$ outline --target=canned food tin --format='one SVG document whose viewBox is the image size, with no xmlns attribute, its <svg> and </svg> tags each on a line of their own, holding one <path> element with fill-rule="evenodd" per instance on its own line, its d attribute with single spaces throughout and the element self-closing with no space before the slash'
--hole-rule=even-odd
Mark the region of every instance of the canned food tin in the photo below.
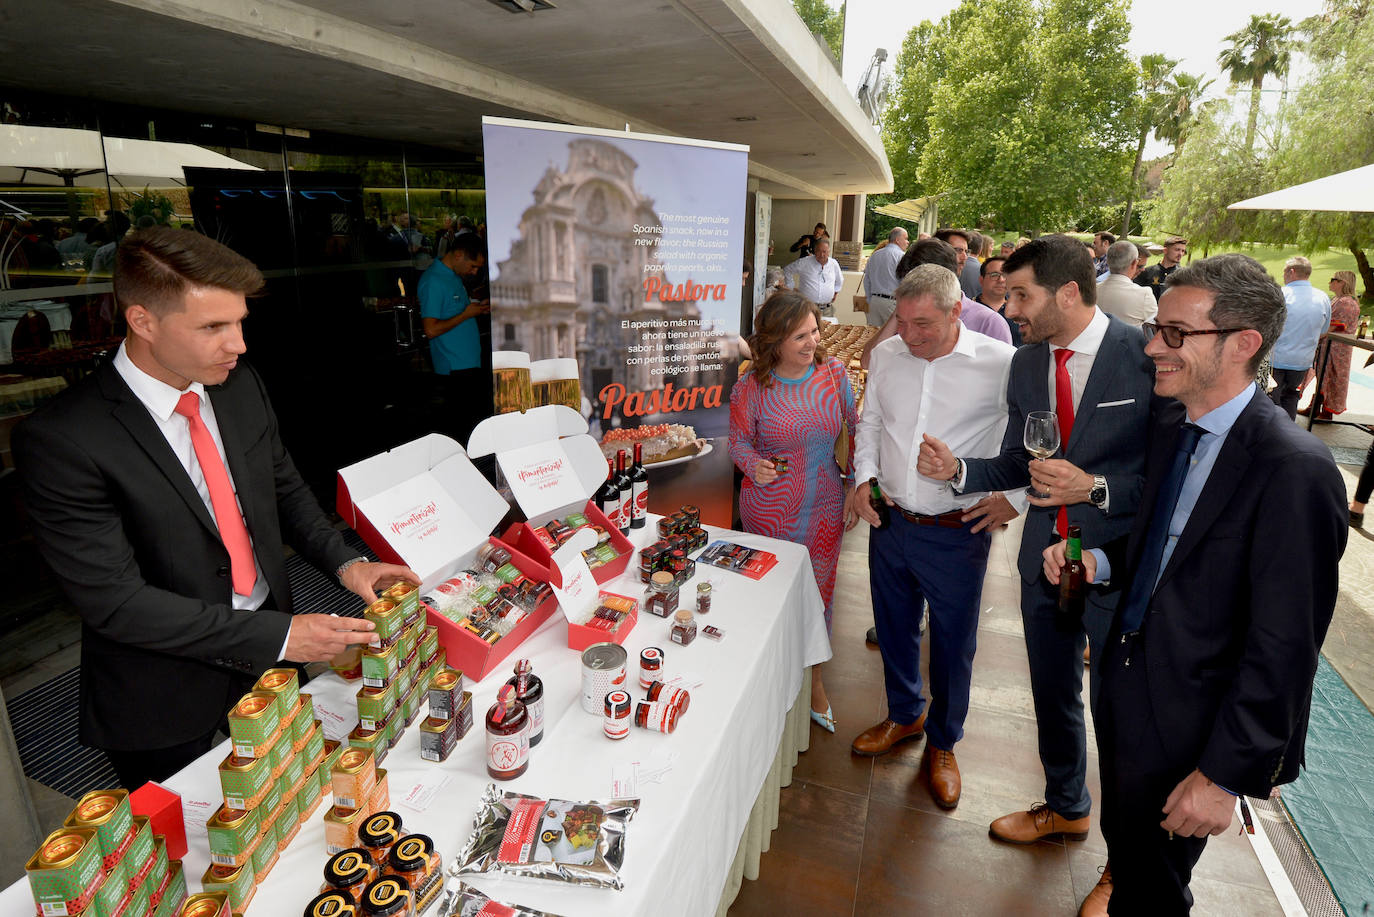
<svg viewBox="0 0 1374 917">
<path fill-rule="evenodd" d="M 367 817 L 359 827 L 359 838 L 360 846 L 367 851 L 374 863 L 379 869 L 385 866 L 393 846 L 400 839 L 402 832 L 402 817 L 393 811 L 379 811 Z"/>
<path fill-rule="evenodd" d="M 232 908 L 227 891 L 205 892 L 189 895 L 180 912 L 179 917 L 233 917 Z"/>
<path fill-rule="evenodd" d="M 400 633 L 396 642 L 398 662 L 407 659 L 416 648 L 416 634 L 412 628 L 404 628 Z"/>
<path fill-rule="evenodd" d="M 395 843 L 390 854 L 385 873 L 406 878 L 412 890 L 416 914 L 424 911 L 441 889 L 443 882 L 440 856 L 434 849 L 434 843 L 428 835 L 412 834 L 403 837 Z"/>
<path fill-rule="evenodd" d="M 607 692 L 625 687 L 627 654 L 624 648 L 616 644 L 607 642 L 590 645 L 582 654 L 582 689 L 581 706 L 584 711 L 593 715 L 603 714 L 603 702 Z"/>
<path fill-rule="evenodd" d="M 305 769 L 313 771 L 319 764 L 324 754 L 324 734 L 320 721 L 312 721 L 311 729 L 306 738 L 299 754 L 305 763 Z"/>
<path fill-rule="evenodd" d="M 94 828 L 64 828 L 49 834 L 25 866 L 34 900 L 45 914 L 76 913 L 88 906 L 102 880 L 100 849 Z"/>
<path fill-rule="evenodd" d="M 422 661 L 431 660 L 437 651 L 439 645 L 438 634 L 438 628 L 434 625 L 428 625 L 424 627 L 422 636 L 419 643 L 420 657 Z"/>
<path fill-rule="evenodd" d="M 355 728 L 348 736 L 349 745 L 351 749 L 370 752 L 376 762 L 384 761 L 390 747 L 391 718 L 386 723 L 380 724 L 377 730 L 366 730 L 360 726 Z"/>
<path fill-rule="evenodd" d="M 353 897 L 337 890 L 331 890 L 319 894 L 308 903 L 304 911 L 303 917 L 357 917 L 356 902 Z"/>
<path fill-rule="evenodd" d="M 268 753 L 274 777 L 280 777 L 288 759 L 292 753 L 292 743 L 289 735 L 285 731 L 279 732 L 276 739 L 269 748 Z"/>
<path fill-rule="evenodd" d="M 154 835 L 154 855 L 151 868 L 147 878 L 148 883 L 156 888 L 161 889 L 167 877 L 170 862 L 166 852 L 165 839 L 159 835 Z"/>
<path fill-rule="evenodd" d="M 368 802 L 368 811 L 372 812 L 384 810 L 390 808 L 389 783 L 386 769 L 377 767 L 377 774 L 376 783 L 371 792 Z"/>
<path fill-rule="evenodd" d="M 207 892 L 222 891 L 227 892 L 232 910 L 241 913 L 251 900 L 255 889 L 252 865 L 248 863 L 241 866 L 231 866 L 211 865 L 204 874 L 201 881 L 203 890 Z"/>
<path fill-rule="evenodd" d="M 226 866 L 238 866 L 248 861 L 252 846 L 262 830 L 260 809 L 239 810 L 220 807 L 206 823 L 211 863 Z M 275 810 L 273 806 L 268 812 Z"/>
<path fill-rule="evenodd" d="M 679 708 L 679 715 L 685 714 L 690 703 L 690 695 L 685 689 L 667 686 L 660 682 L 649 686 L 646 700 L 670 704 Z"/>
<path fill-rule="evenodd" d="M 437 763 L 445 761 L 451 753 L 458 741 L 456 720 L 429 716 L 420 724 L 420 755 L 423 760 Z"/>
<path fill-rule="evenodd" d="M 361 664 L 364 685 L 374 687 L 385 687 L 397 674 L 400 663 L 395 642 L 385 647 L 366 647 L 362 654 Z"/>
<path fill-rule="evenodd" d="M 279 852 L 283 852 L 299 831 L 299 819 L 298 792 L 284 795 L 281 807 L 276 814 L 277 840 L 277 848 Z"/>
<path fill-rule="evenodd" d="M 390 647 L 396 643 L 405 625 L 405 612 L 396 602 L 389 598 L 381 598 L 369 605 L 364 612 L 364 618 L 373 623 L 381 648 Z"/>
<path fill-rule="evenodd" d="M 410 665 L 404 665 L 399 668 L 395 681 L 397 688 L 397 694 L 398 706 L 402 703 L 405 697 L 410 691 L 414 683 L 414 666 Z"/>
<path fill-rule="evenodd" d="M 273 825 L 273 830 L 268 834 L 259 837 L 250 854 L 250 861 L 253 867 L 255 877 L 259 882 L 269 873 L 276 860 L 278 853 L 277 834 Z"/>
<path fill-rule="evenodd" d="M 326 848 L 328 853 L 336 854 L 347 849 L 357 847 L 359 843 L 358 830 L 365 815 L 364 809 L 348 808 L 334 805 L 325 814 L 323 819 L 326 833 Z"/>
<path fill-rule="evenodd" d="M 414 723 L 424 703 L 426 694 L 417 683 L 410 690 L 406 697 L 404 708 L 404 723 L 407 728 Z"/>
<path fill-rule="evenodd" d="M 263 757 L 279 732 L 280 719 L 275 695 L 253 692 L 244 696 L 228 715 L 228 721 L 234 752 L 241 757 Z"/>
<path fill-rule="evenodd" d="M 303 756 L 299 754 L 292 754 L 286 761 L 281 778 L 288 788 L 298 789 L 303 777 L 305 761 Z"/>
<path fill-rule="evenodd" d="M 396 705 L 396 684 L 393 682 L 384 687 L 361 687 L 356 694 L 356 701 L 360 723 L 363 728 L 375 730 L 378 724 L 385 722 Z"/>
<path fill-rule="evenodd" d="M 354 809 L 364 807 L 370 793 L 376 782 L 377 773 L 374 754 L 366 749 L 350 748 L 342 754 L 339 761 L 333 767 L 331 777 L 335 806 Z"/>
<path fill-rule="evenodd" d="M 145 884 L 127 892 L 124 905 L 118 912 L 120 917 L 137 917 L 141 914 L 145 917 L 150 911 L 150 902 L 152 889 Z"/>
<path fill-rule="evenodd" d="M 129 834 L 132 824 L 132 814 L 127 790 L 122 789 L 92 791 L 82 796 L 64 822 L 66 828 L 88 827 L 95 830 L 97 844 L 102 854 L 102 866 L 107 870 L 122 858 L 131 838 Z"/>
<path fill-rule="evenodd" d="M 301 788 L 298 794 L 298 808 L 300 812 L 300 819 L 303 823 L 315 810 L 322 797 L 322 792 L 319 779 L 315 770 L 310 770 L 304 775 Z"/>
<path fill-rule="evenodd" d="M 656 647 L 647 647 L 640 652 L 639 683 L 641 687 L 647 689 L 655 682 L 660 681 L 663 676 L 662 666 L 663 662 L 663 651 Z"/>
<path fill-rule="evenodd" d="M 297 744 L 304 740 L 309 733 L 312 725 L 315 721 L 313 706 L 313 697 L 308 694 L 300 694 L 292 722 L 293 738 Z"/>
<path fill-rule="evenodd" d="M 434 675 L 430 682 L 427 694 L 430 715 L 444 719 L 452 718 L 462 697 L 464 680 L 462 671 L 446 667 Z"/>
<path fill-rule="evenodd" d="M 169 862 L 168 874 L 162 885 L 158 907 L 155 913 L 155 917 L 172 917 L 180 913 L 187 899 L 187 887 L 181 860 Z"/>
<path fill-rule="evenodd" d="M 279 722 L 290 722 L 295 714 L 299 696 L 299 678 L 296 669 L 283 667 L 266 670 L 252 688 L 252 692 L 270 694 L 276 699 Z"/>
<path fill-rule="evenodd" d="M 699 506 L 688 504 L 681 507 L 681 512 L 685 518 L 690 524 L 686 526 L 684 530 L 699 527 L 700 523 L 700 511 Z"/>
<path fill-rule="evenodd" d="M 628 692 L 623 690 L 614 690 L 607 693 L 604 700 L 603 723 L 604 734 L 609 738 L 615 740 L 623 739 L 629 735 L 632 700 Z"/>
<path fill-rule="evenodd" d="M 239 757 L 232 752 L 219 765 L 218 772 L 225 806 L 232 809 L 244 810 L 258 806 L 268 792 L 272 779 L 270 758 Z"/>
<path fill-rule="evenodd" d="M 405 581 L 399 581 L 384 591 L 382 597 L 389 599 L 394 602 L 402 610 L 407 626 L 419 617 L 419 594 L 417 586 Z"/>
<path fill-rule="evenodd" d="M 453 718 L 456 722 L 457 731 L 456 735 L 458 740 L 463 739 L 474 724 L 473 707 L 473 694 L 466 690 L 462 695 L 457 712 Z"/>
<path fill-rule="evenodd" d="M 325 757 L 320 766 L 327 767 L 326 774 L 330 772 L 348 746 L 344 743 L 326 738 L 324 743 L 325 751 Z"/>
<path fill-rule="evenodd" d="M 680 709 L 670 703 L 659 703 L 648 701 L 641 701 L 636 703 L 634 718 L 635 726 L 663 733 L 672 733 L 676 727 Z"/>
<path fill-rule="evenodd" d="M 124 861 L 128 870 L 128 888 L 132 891 L 146 882 L 155 865 L 157 851 L 149 818 L 145 816 L 134 816 L 134 823 L 132 831 L 133 840 L 124 856 Z"/>
</svg>

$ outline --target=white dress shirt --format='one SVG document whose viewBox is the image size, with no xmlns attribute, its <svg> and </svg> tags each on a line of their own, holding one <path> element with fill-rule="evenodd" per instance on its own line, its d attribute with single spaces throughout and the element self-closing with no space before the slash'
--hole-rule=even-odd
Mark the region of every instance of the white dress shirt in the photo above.
<svg viewBox="0 0 1374 917">
<path fill-rule="evenodd" d="M 1102 311 L 1115 316 L 1124 322 L 1138 328 L 1145 322 L 1153 321 L 1157 313 L 1158 305 L 1150 288 L 1137 285 L 1123 274 L 1113 274 L 1098 283 L 1097 296 L 1097 305 Z"/>
<path fill-rule="evenodd" d="M 957 456 L 989 458 L 999 455 L 1007 419 L 1007 385 L 1014 347 L 961 326 L 952 352 L 931 361 L 913 356 L 902 338 L 893 336 L 876 346 L 872 352 L 863 412 L 856 436 L 856 479 L 861 483 L 876 476 L 886 495 L 909 512 L 933 515 L 965 509 L 982 499 L 983 493 L 957 494 L 943 482 L 917 474 L 914 465 L 924 433 L 945 441 Z"/>
<path fill-rule="evenodd" d="M 1079 405 L 1098 352 L 1101 348 L 1109 323 L 1108 316 L 1101 310 L 1094 307 L 1094 314 L 1088 325 L 1067 347 L 1073 354 L 1066 363 L 1070 379 L 1075 418 L 1078 413 Z M 1057 410 L 1056 352 L 1065 348 L 1051 344 L 1051 356 L 1049 363 L 1047 383 L 1050 403 L 1053 410 Z"/>
<path fill-rule="evenodd" d="M 136 366 L 126 353 L 125 345 L 121 343 L 113 362 L 116 370 L 146 409 L 190 478 L 212 519 L 216 517 L 208 488 L 193 448 L 188 420 L 174 410 L 183 392 L 151 376 Z M 200 416 L 210 433 L 232 486 L 233 477 L 225 456 L 224 448 L 214 411 L 202 384 L 193 381 L 186 391 L 194 391 L 200 399 Z M 254 552 L 256 581 L 251 593 L 246 597 L 232 591 L 232 607 L 237 610 L 255 610 L 261 607 L 268 596 L 269 586 Z"/>
<path fill-rule="evenodd" d="M 789 286 L 797 290 L 805 297 L 821 306 L 823 310 L 830 305 L 843 286 L 843 275 L 838 263 L 832 258 L 828 258 L 823 266 L 813 255 L 794 261 L 783 268 L 783 272 Z"/>
</svg>

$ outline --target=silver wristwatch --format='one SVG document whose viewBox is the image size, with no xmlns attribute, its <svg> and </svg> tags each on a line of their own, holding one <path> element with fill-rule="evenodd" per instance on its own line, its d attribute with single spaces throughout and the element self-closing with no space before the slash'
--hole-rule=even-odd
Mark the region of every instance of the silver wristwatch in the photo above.
<svg viewBox="0 0 1374 917">
<path fill-rule="evenodd" d="M 342 582 L 342 577 L 345 571 L 356 564 L 369 562 L 368 558 L 364 556 L 357 556 L 345 562 L 338 567 L 335 572 L 338 579 Z"/>
<path fill-rule="evenodd" d="M 1093 486 L 1089 494 L 1089 500 L 1097 509 L 1102 509 L 1107 499 L 1108 494 L 1107 483 L 1105 476 L 1098 474 L 1093 476 Z"/>
</svg>

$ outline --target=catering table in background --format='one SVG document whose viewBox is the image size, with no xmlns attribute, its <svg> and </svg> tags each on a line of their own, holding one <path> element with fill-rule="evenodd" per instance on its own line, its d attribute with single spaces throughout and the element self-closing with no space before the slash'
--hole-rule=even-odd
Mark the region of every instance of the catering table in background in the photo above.
<svg viewBox="0 0 1374 917">
<path fill-rule="evenodd" d="M 627 833 L 623 891 L 587 888 L 544 880 L 476 876 L 465 879 L 492 897 L 564 915 L 723 915 L 744 876 L 756 876 L 757 860 L 777 819 L 777 789 L 788 782 L 797 751 L 807 747 L 808 667 L 831 657 L 809 554 L 801 545 L 711 528 L 711 536 L 774 552 L 779 564 L 760 581 L 702 565 L 682 594 L 694 595 L 696 581 L 708 576 L 716 585 L 712 611 L 698 620 L 726 632 L 720 643 L 700 636 L 685 649 L 668 641 L 669 621 L 643 614 L 626 642 L 633 697 L 643 696 L 637 685 L 638 650 L 650 645 L 664 649 L 666 675 L 691 674 L 703 680 L 672 736 L 634 728 L 627 739 L 613 742 L 602 735 L 601 719 L 580 709 L 580 654 L 566 647 L 567 629 L 561 613 L 534 633 L 508 660 L 528 657 L 545 687 L 545 733 L 522 777 L 499 784 L 503 791 L 574 800 L 611 798 L 613 766 L 675 754 L 675 762 L 661 782 L 639 785 L 641 806 Z M 407 829 L 432 836 L 447 868 L 468 838 L 481 791 L 490 781 L 485 771 L 484 715 L 511 671 L 505 665 L 472 688 L 474 727 L 443 765 L 420 760 L 418 718 L 384 760 L 393 810 L 401 815 Z M 248 907 L 248 917 L 297 917 L 318 889 L 326 859 L 323 821 L 328 799 L 302 827 Z M 182 797 L 190 850 L 183 862 L 190 889 L 196 891 L 209 859 L 204 823 L 220 803 L 217 766 L 228 752 L 228 741 L 165 782 Z M 356 723 L 355 684 L 328 673 L 305 686 L 330 738 L 345 734 Z M 0 917 L 34 913 L 26 879 L 0 893 Z M 633 563 L 630 572 L 602 588 L 638 597 L 644 590 Z M 440 788 L 422 812 L 402 802 L 418 786 Z M 655 519 L 630 536 L 637 548 L 651 540 Z"/>
</svg>

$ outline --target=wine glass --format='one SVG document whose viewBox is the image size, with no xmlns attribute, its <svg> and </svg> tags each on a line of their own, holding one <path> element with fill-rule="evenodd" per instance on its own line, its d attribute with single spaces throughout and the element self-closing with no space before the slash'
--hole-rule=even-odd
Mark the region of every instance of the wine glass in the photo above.
<svg viewBox="0 0 1374 917">
<path fill-rule="evenodd" d="M 1023 442 L 1027 451 L 1040 460 L 1045 460 L 1054 455 L 1060 444 L 1060 432 L 1056 413 L 1049 411 L 1034 411 L 1027 414 L 1023 436 Z M 1038 492 L 1032 482 L 1027 491 L 1029 496 L 1044 499 L 1050 498 L 1051 494 Z"/>
</svg>

